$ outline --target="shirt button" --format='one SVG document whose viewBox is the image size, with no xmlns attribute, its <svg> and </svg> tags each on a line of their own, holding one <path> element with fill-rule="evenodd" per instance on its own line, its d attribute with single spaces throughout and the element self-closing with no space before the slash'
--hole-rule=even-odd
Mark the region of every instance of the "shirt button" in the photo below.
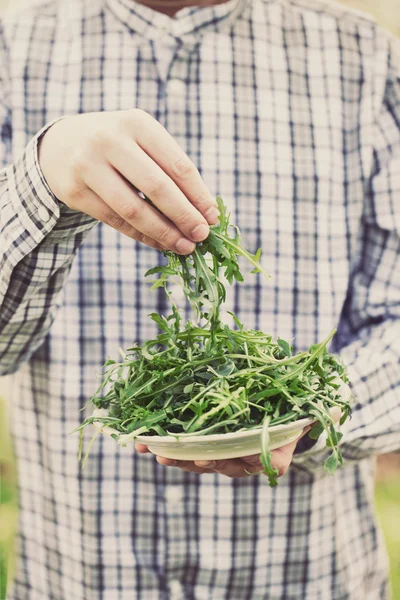
<svg viewBox="0 0 400 600">
<path fill-rule="evenodd" d="M 182 102 L 185 100 L 186 94 L 186 85 L 184 81 L 177 79 L 171 79 L 167 84 L 167 94 L 176 98 L 180 98 Z"/>
<path fill-rule="evenodd" d="M 38 216 L 43 223 L 47 223 L 49 221 L 50 217 L 49 213 L 45 207 L 44 206 L 40 206 L 38 209 L 38 213 L 37 211 Z"/>
<path fill-rule="evenodd" d="M 175 507 L 176 506 L 182 501 L 183 495 L 183 491 L 181 487 L 180 486 L 176 486 L 170 485 L 172 486 L 167 487 L 165 491 L 165 495 L 167 504 L 171 507 Z"/>
<path fill-rule="evenodd" d="M 170 594 L 170 600 L 183 600 L 183 590 L 182 585 L 180 581 L 174 579 L 169 582 Z"/>
</svg>

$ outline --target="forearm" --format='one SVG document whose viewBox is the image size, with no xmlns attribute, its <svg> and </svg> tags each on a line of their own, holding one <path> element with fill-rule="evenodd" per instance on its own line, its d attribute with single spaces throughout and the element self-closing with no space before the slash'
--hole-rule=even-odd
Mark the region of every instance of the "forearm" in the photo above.
<svg viewBox="0 0 400 600">
<path fill-rule="evenodd" d="M 340 354 L 347 367 L 351 388 L 355 399 L 352 418 L 340 427 L 343 437 L 339 445 L 346 465 L 378 454 L 400 450 L 400 321 L 388 320 L 381 324 L 363 329 L 359 337 L 341 350 Z M 317 475 L 323 473 L 323 464 L 330 451 L 325 445 L 323 436 L 310 450 L 295 456 L 293 461 L 294 465 L 312 472 Z"/>
<path fill-rule="evenodd" d="M 343 361 L 347 361 L 349 376 L 352 382 L 352 387 L 356 402 L 353 412 L 353 418 L 348 424 L 343 426 L 345 433 L 342 446 L 344 455 L 347 460 L 358 460 L 376 454 L 400 450 L 400 321 L 388 320 L 383 324 L 364 330 L 361 338 L 342 350 Z"/>
<path fill-rule="evenodd" d="M 37 154 L 37 143 L 40 133 L 30 143 L 21 157 L 15 164 L 4 169 L 0 175 L 0 376 L 12 372 L 28 359 L 47 334 L 54 318 L 58 296 L 67 278 L 75 255 L 86 233 L 98 222 L 87 215 L 73 211 L 60 203 L 51 193 L 40 171 Z"/>
<path fill-rule="evenodd" d="M 352 419 L 343 425 L 340 446 L 346 464 L 364 459 L 376 454 L 400 450 L 400 199 L 400 66 L 397 55 L 390 46 L 388 57 L 388 71 L 385 90 L 371 137 L 373 158 L 371 172 L 365 186 L 364 210 L 360 222 L 357 251 L 352 258 L 350 269 L 351 274 L 346 301 L 343 307 L 336 340 L 336 348 L 348 370 L 348 374 L 355 401 Z M 322 469 L 326 451 L 323 438 L 313 448 L 295 457 L 295 463 L 316 473 Z"/>
</svg>

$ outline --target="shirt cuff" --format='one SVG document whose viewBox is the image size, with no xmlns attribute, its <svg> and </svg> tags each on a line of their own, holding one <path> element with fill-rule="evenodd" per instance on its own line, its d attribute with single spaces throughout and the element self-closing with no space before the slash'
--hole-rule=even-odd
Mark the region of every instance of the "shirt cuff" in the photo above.
<svg viewBox="0 0 400 600">
<path fill-rule="evenodd" d="M 21 235 L 24 242 L 23 253 L 31 251 L 47 237 L 52 233 L 52 242 L 56 243 L 57 239 L 63 239 L 82 232 L 93 227 L 98 221 L 81 212 L 72 210 L 57 199 L 50 189 L 41 170 L 38 158 L 38 143 L 41 138 L 51 126 L 61 119 L 58 118 L 43 127 L 39 132 L 29 143 L 20 158 L 6 169 L 10 201 L 13 214 L 17 216 L 17 222 L 21 228 Z"/>
</svg>

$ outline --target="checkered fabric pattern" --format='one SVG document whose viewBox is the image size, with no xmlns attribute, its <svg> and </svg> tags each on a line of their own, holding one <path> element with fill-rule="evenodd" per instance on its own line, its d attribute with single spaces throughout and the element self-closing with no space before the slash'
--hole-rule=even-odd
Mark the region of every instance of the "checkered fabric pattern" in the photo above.
<svg viewBox="0 0 400 600">
<path fill-rule="evenodd" d="M 52 0 L 3 21 L 1 34 L 0 155 L 4 169 L 0 174 L 0 374 L 13 373 L 11 402 L 19 475 L 21 509 L 16 579 L 10 600 L 373 600 L 388 598 L 386 555 L 373 511 L 374 454 L 400 448 L 400 260 L 400 72 L 391 38 L 366 17 L 322 0 L 231 0 L 215 7 L 182 9 L 173 19 L 127 0 Z M 228 294 L 227 310 L 233 310 L 246 325 L 294 340 L 300 351 L 338 327 L 333 347 L 348 364 L 356 405 L 341 445 L 347 465 L 332 478 L 323 472 L 324 443 L 298 453 L 287 475 L 271 490 L 264 476 L 232 480 L 216 474 L 198 475 L 160 466 L 152 455 L 140 455 L 105 438 L 96 441 L 83 473 L 77 460 L 77 435 L 69 435 L 86 413 L 79 412 L 97 387 L 96 372 L 109 355 L 157 333 L 147 314 L 167 310 L 162 292 L 150 292 L 143 273 L 162 259 L 159 254 L 60 204 L 47 187 L 37 161 L 38 132 L 55 118 L 84 112 L 122 110 L 140 106 L 161 122 L 198 166 L 211 192 L 222 194 L 251 251 L 262 246 L 264 265 L 273 277 L 269 282 L 250 275 Z"/>
</svg>

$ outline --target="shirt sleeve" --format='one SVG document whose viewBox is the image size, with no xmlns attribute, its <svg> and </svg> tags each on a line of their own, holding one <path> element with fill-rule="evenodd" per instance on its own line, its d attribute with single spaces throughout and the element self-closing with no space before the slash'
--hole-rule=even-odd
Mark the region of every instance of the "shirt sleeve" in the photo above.
<svg viewBox="0 0 400 600">
<path fill-rule="evenodd" d="M 355 400 L 352 418 L 341 426 L 343 436 L 340 446 L 345 464 L 364 459 L 376 454 L 400 450 L 400 61 L 393 49 L 389 56 L 389 67 L 383 104 L 373 132 L 374 148 L 373 170 L 366 189 L 363 218 L 361 225 L 360 246 L 361 250 L 350 280 L 346 303 L 342 313 L 337 335 L 337 350 L 347 368 L 350 383 Z M 324 460 L 329 454 L 324 439 L 320 439 L 315 446 L 295 456 L 293 463 L 315 473 L 322 472 Z"/>
<path fill-rule="evenodd" d="M 0 169 L 0 248 L 0 375 L 6 375 L 15 371 L 27 360 L 43 341 L 50 328 L 55 316 L 57 298 L 67 278 L 75 255 L 87 232 L 95 226 L 97 221 L 86 215 L 70 209 L 58 201 L 47 185 L 39 165 L 37 151 L 38 141 L 52 123 L 47 126 L 32 139 L 23 153 L 14 164 L 10 164 L 12 143 L 12 115 L 8 99 L 9 79 L 6 69 L 7 61 L 7 49 L 0 23 Z"/>
</svg>

